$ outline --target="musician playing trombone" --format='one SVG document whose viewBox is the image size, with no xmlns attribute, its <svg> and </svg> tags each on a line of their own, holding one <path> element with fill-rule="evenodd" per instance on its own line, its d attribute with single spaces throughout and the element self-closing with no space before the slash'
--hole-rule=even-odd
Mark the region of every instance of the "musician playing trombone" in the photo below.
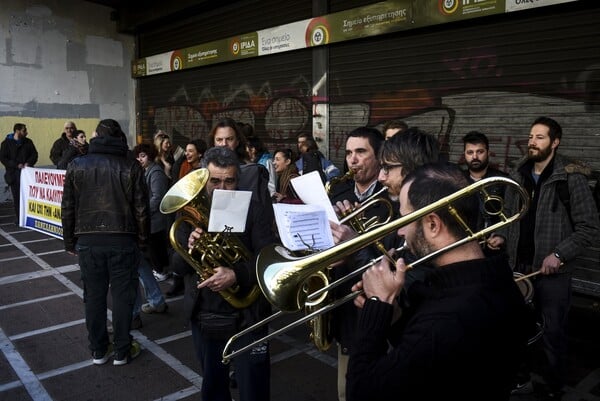
<svg viewBox="0 0 600 401">
<path fill-rule="evenodd" d="M 430 262 L 434 268 L 423 281 L 413 283 L 408 291 L 409 304 L 397 321 L 391 321 L 397 304 L 396 299 L 405 284 L 407 266 L 402 258 L 392 266 L 385 258 L 365 271 L 360 282 L 352 287 L 365 293 L 355 299 L 355 305 L 362 308 L 357 329 L 355 346 L 351 350 L 347 376 L 347 400 L 384 400 L 400 398 L 404 400 L 437 400 L 457 398 L 463 400 L 508 400 L 533 325 L 527 306 L 513 278 L 512 272 L 504 255 L 486 259 L 475 238 L 432 258 Z M 400 192 L 400 215 L 405 216 L 467 186 L 467 182 L 460 168 L 449 164 L 429 164 L 418 168 L 404 179 Z M 399 228 L 398 235 L 404 236 L 409 249 L 420 258 L 468 236 L 466 230 L 443 206 Z M 453 206 L 464 221 L 472 226 L 476 220 L 478 211 L 477 200 L 474 196 L 463 196 L 453 202 Z"/>
</svg>

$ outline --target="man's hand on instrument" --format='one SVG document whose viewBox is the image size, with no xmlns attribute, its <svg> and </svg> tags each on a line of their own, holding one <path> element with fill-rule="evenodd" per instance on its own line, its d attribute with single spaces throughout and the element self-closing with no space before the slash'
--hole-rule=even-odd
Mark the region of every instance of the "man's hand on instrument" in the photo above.
<svg viewBox="0 0 600 401">
<path fill-rule="evenodd" d="M 560 268 L 563 264 L 560 259 L 557 258 L 553 252 L 547 256 L 543 259 L 542 265 L 540 269 L 540 273 L 546 275 L 554 274 L 558 273 Z"/>
<path fill-rule="evenodd" d="M 218 267 L 214 269 L 214 273 L 212 276 L 198 284 L 199 289 L 203 288 L 207 288 L 212 291 L 217 292 L 222 291 L 232 286 L 236 283 L 236 278 L 235 273 L 232 269 L 225 267 Z"/>
<path fill-rule="evenodd" d="M 500 250 L 500 248 L 504 245 L 505 241 L 504 237 L 501 236 L 496 234 L 492 233 L 488 239 L 486 241 L 487 247 L 492 250 Z"/>
<path fill-rule="evenodd" d="M 354 205 L 349 201 L 347 200 L 343 200 L 345 201 L 337 201 L 333 206 L 334 210 L 338 216 L 342 217 L 352 212 L 355 208 L 360 207 L 360 203 L 355 203 Z"/>
<path fill-rule="evenodd" d="M 358 235 L 350 226 L 343 224 L 337 224 L 330 221 L 330 226 L 334 242 L 336 245 L 342 242 L 344 242 L 350 239 L 357 237 Z"/>
<path fill-rule="evenodd" d="M 204 232 L 201 228 L 195 228 L 195 230 L 191 232 L 189 237 L 188 240 L 188 248 L 192 248 L 195 242 L 201 237 Z"/>
<path fill-rule="evenodd" d="M 383 259 L 379 262 L 368 269 L 363 273 L 362 280 L 362 287 L 367 298 L 376 297 L 381 301 L 386 302 L 390 304 L 394 304 L 395 300 L 400 293 L 404 285 L 405 279 L 405 273 L 407 269 L 403 259 L 401 257 L 396 263 L 396 270 L 393 272 L 387 259 Z"/>
</svg>

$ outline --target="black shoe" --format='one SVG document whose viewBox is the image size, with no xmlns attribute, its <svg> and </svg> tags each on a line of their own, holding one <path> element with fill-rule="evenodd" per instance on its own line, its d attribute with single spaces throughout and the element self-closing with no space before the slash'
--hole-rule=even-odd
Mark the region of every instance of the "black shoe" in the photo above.
<svg viewBox="0 0 600 401">
<path fill-rule="evenodd" d="M 175 297 L 184 293 L 184 282 L 182 277 L 180 276 L 173 275 L 173 284 L 171 287 L 165 294 L 167 298 Z"/>
</svg>

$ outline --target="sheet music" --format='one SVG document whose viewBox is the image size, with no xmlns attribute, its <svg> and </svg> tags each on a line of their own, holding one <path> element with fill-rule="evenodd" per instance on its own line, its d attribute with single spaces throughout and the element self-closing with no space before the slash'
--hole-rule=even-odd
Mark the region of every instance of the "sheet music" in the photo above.
<svg viewBox="0 0 600 401">
<path fill-rule="evenodd" d="M 209 221 L 208 232 L 214 233 L 217 232 L 222 232 L 226 230 L 233 233 L 240 233 L 244 232 L 252 193 L 251 191 L 243 191 L 221 190 L 215 189 L 213 192 Z"/>
<path fill-rule="evenodd" d="M 339 220 L 334 210 L 330 200 L 325 190 L 318 171 L 314 171 L 292 179 L 291 182 L 295 192 L 302 201 L 307 205 L 318 205 L 324 208 L 327 214 L 327 217 L 332 221 L 339 224 Z"/>
<path fill-rule="evenodd" d="M 284 246 L 288 249 L 294 251 L 312 249 L 324 250 L 333 246 L 334 244 L 329 222 L 324 208 L 318 205 L 305 205 L 278 203 L 273 205 L 275 217 L 280 238 Z"/>
</svg>

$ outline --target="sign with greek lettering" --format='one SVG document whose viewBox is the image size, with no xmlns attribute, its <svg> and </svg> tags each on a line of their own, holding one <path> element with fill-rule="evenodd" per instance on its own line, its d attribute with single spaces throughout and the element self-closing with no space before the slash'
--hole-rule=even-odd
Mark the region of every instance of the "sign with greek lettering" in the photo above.
<svg viewBox="0 0 600 401">
<path fill-rule="evenodd" d="M 19 225 L 61 239 L 63 234 L 61 215 L 61 204 L 66 170 L 32 168 L 28 167 L 21 170 L 20 193 L 20 208 Z"/>
<path fill-rule="evenodd" d="M 539 7 L 558 4 L 575 1 L 577 0 L 506 0 L 506 12 L 518 11 L 521 10 Z"/>
</svg>

